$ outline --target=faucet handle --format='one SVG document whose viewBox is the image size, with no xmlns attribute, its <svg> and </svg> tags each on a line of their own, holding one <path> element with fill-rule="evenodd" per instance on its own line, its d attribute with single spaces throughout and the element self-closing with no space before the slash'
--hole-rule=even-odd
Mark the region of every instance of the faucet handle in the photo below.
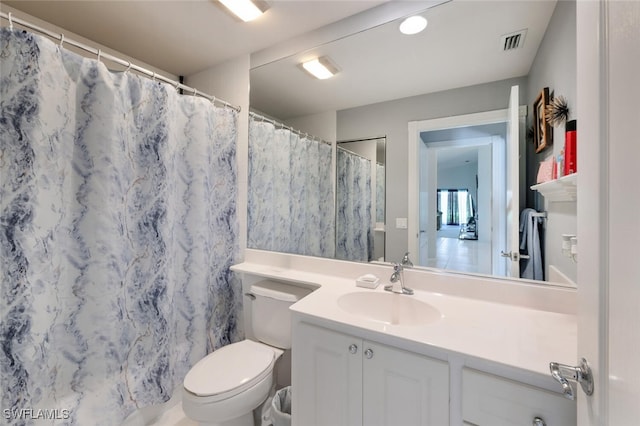
<svg viewBox="0 0 640 426">
<path fill-rule="evenodd" d="M 410 268 L 414 266 L 410 259 L 409 258 L 409 252 L 406 252 L 403 257 L 401 261 L 401 263 L 403 266 L 410 267 Z"/>
</svg>

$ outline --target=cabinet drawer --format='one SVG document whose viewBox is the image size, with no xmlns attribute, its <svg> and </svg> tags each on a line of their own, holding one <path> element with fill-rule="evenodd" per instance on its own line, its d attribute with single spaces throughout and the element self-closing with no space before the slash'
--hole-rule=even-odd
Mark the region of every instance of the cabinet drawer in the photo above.
<svg viewBox="0 0 640 426">
<path fill-rule="evenodd" d="M 544 421 L 547 426 L 569 426 L 576 425 L 576 404 L 559 394 L 535 387 L 474 370 L 465 368 L 463 372 L 463 418 L 466 424 L 481 426 L 525 426 L 532 425 L 534 418 L 538 417 Z"/>
</svg>

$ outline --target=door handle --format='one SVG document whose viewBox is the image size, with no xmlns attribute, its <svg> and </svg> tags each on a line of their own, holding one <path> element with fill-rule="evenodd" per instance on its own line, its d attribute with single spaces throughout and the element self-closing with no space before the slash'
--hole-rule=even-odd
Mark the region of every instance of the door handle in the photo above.
<svg viewBox="0 0 640 426">
<path fill-rule="evenodd" d="M 504 257 L 508 258 L 513 261 L 518 261 L 520 258 L 520 254 L 517 252 L 507 252 L 501 251 L 500 254 L 503 258 Z"/>
<path fill-rule="evenodd" d="M 508 252 L 501 251 L 501 256 L 504 257 L 511 259 L 513 261 L 517 261 L 523 259 L 530 259 L 530 257 L 531 256 L 518 253 Z"/>
<path fill-rule="evenodd" d="M 580 384 L 584 392 L 589 396 L 593 395 L 594 389 L 593 374 L 585 358 L 582 358 L 579 366 L 574 367 L 552 362 L 549 365 L 552 377 L 561 384 L 563 393 L 565 397 L 571 400 L 575 400 L 575 394 L 569 381 L 574 381 Z"/>
</svg>

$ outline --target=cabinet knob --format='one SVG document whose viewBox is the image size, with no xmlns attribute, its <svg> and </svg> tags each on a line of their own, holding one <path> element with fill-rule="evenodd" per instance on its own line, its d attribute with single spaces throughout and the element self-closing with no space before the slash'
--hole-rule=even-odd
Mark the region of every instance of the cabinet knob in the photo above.
<svg viewBox="0 0 640 426">
<path fill-rule="evenodd" d="M 546 424 L 544 420 L 543 419 L 539 417 L 536 417 L 533 419 L 532 426 L 546 426 Z"/>
<path fill-rule="evenodd" d="M 367 359 L 369 359 L 373 358 L 374 353 L 372 349 L 369 348 L 365 350 L 364 354 Z"/>
<path fill-rule="evenodd" d="M 351 344 L 349 347 L 349 352 L 352 354 L 356 354 L 358 349 L 358 348 L 356 344 Z"/>
</svg>

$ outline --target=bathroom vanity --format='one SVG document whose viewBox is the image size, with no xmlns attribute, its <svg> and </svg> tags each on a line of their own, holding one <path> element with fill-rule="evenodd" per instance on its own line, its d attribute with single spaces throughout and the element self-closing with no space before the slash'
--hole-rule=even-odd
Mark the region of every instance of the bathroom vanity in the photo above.
<svg viewBox="0 0 640 426">
<path fill-rule="evenodd" d="M 549 374 L 549 362 L 575 363 L 577 332 L 575 310 L 575 290 L 558 287 L 544 287 L 488 278 L 420 270 L 405 270 L 405 285 L 414 289 L 413 296 L 394 294 L 383 290 L 392 271 L 390 266 L 344 262 L 248 250 L 245 262 L 232 268 L 243 273 L 243 285 L 268 277 L 316 289 L 310 295 L 293 305 L 292 390 L 292 420 L 294 425 L 463 425 L 555 425 L 568 426 L 576 424 L 576 404 L 562 395 L 560 386 Z M 355 278 L 365 273 L 377 275 L 382 283 L 375 290 L 356 287 Z"/>
</svg>

